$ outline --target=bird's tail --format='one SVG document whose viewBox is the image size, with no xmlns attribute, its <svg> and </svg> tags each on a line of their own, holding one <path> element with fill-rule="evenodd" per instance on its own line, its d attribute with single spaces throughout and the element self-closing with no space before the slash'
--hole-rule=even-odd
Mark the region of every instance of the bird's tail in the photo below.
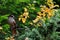
<svg viewBox="0 0 60 40">
<path fill-rule="evenodd" d="M 12 31 L 12 35 L 16 35 L 17 34 L 16 29 L 13 29 Z"/>
</svg>

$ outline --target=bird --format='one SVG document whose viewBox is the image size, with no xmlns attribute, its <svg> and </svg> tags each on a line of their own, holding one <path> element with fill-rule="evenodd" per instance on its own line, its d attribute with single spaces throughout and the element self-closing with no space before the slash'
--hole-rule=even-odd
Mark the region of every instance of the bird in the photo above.
<svg viewBox="0 0 60 40">
<path fill-rule="evenodd" d="M 19 32 L 23 31 L 24 30 L 28 28 L 23 28 L 19 27 L 17 23 L 16 24 L 15 16 L 13 15 L 9 15 L 8 18 L 8 23 L 10 26 L 11 31 L 13 36 L 16 36 L 19 34 Z M 16 34 L 17 34 L 17 35 L 16 35 Z"/>
<path fill-rule="evenodd" d="M 14 37 L 17 33 L 16 30 L 17 26 L 16 22 L 14 18 L 14 15 L 9 15 L 8 18 L 8 23 L 9 23 L 12 34 Z"/>
</svg>

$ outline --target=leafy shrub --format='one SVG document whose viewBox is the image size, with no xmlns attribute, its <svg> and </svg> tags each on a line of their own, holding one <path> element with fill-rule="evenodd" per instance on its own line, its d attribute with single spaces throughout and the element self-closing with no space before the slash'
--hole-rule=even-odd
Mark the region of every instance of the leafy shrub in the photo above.
<svg viewBox="0 0 60 40">
<path fill-rule="evenodd" d="M 19 36 L 15 37 L 16 40 L 60 40 L 60 36 L 58 35 L 60 35 L 60 31 L 56 31 L 58 30 L 59 27 L 60 29 L 60 10 L 59 12 L 60 9 L 53 9 L 56 7 L 58 8 L 60 6 L 55 4 L 54 4 L 53 0 L 0 0 L 0 26 L 4 29 L 0 30 L 1 33 L 0 34 L 1 36 L 0 37 L 1 39 L 0 40 L 6 40 L 11 36 L 10 26 L 7 21 L 9 15 L 13 14 L 15 17 L 16 21 L 20 28 L 21 27 L 25 29 L 21 30 L 17 30 L 19 31 Z M 2 37 L 3 36 L 5 37 Z"/>
</svg>

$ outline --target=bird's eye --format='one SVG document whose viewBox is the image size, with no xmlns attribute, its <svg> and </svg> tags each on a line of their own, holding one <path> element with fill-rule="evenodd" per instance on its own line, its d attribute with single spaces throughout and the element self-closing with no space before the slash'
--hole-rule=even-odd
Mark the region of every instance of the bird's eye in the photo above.
<svg viewBox="0 0 60 40">
<path fill-rule="evenodd" d="M 11 17 L 14 17 L 14 15 L 11 15 Z"/>
</svg>

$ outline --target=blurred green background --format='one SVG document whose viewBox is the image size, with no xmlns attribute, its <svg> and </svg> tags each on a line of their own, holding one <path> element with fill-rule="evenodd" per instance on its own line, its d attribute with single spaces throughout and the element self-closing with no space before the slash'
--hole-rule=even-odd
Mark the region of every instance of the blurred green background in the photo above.
<svg viewBox="0 0 60 40">
<path fill-rule="evenodd" d="M 49 19 L 45 19 L 47 20 L 44 22 L 42 22 L 42 26 L 37 26 L 35 23 L 36 26 L 31 25 L 30 22 L 36 18 L 37 14 L 37 12 L 39 12 L 41 10 L 40 5 L 46 5 L 47 6 L 46 2 L 51 0 L 0 0 L 0 27 L 2 27 L 3 29 L 0 28 L 0 40 L 9 40 L 5 38 L 7 38 L 11 36 L 10 26 L 7 21 L 9 15 L 11 15 L 11 14 L 15 16 L 15 19 L 17 23 L 19 26 L 19 27 L 24 28 L 24 29 L 25 30 L 18 30 L 19 32 L 19 36 L 15 37 L 15 40 L 56 40 L 60 40 L 60 6 L 52 9 L 56 10 L 54 12 L 55 15 Z M 24 8 L 27 8 L 29 13 L 29 15 L 30 17 L 26 19 L 26 22 L 25 23 L 21 23 L 23 22 L 18 20 L 18 19 L 20 15 L 24 13 Z M 60 0 L 52 0 L 55 6 L 56 5 L 60 5 Z M 35 10 L 33 9 L 31 8 L 35 8 Z M 32 6 L 32 4 L 33 4 L 33 5 Z M 26 31 L 25 29 L 26 28 Z M 27 38 L 28 39 L 26 39 L 26 38 Z"/>
</svg>

